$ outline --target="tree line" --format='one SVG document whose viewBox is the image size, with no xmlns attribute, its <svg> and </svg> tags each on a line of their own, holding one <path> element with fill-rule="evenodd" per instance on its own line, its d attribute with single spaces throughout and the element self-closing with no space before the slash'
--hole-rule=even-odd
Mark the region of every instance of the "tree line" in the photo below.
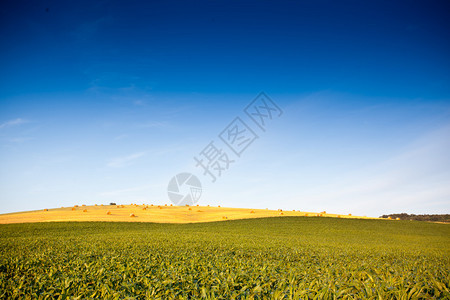
<svg viewBox="0 0 450 300">
<path fill-rule="evenodd" d="M 379 218 L 387 218 L 392 217 L 390 218 L 395 219 L 399 218 L 402 220 L 410 220 L 423 221 L 444 222 L 449 222 L 450 224 L 450 214 L 423 214 L 419 215 L 403 213 L 398 213 L 400 214 L 393 214 L 383 215 Z"/>
</svg>

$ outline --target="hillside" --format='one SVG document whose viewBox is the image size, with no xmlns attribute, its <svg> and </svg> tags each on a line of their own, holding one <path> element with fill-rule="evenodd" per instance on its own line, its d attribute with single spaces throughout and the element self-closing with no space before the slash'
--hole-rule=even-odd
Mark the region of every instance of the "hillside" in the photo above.
<svg viewBox="0 0 450 300">
<path fill-rule="evenodd" d="M 65 207 L 53 209 L 45 209 L 37 211 L 20 212 L 0 215 L 0 224 L 17 223 L 43 222 L 66 221 L 102 221 L 125 222 L 144 222 L 167 223 L 193 223 L 255 218 L 270 217 L 295 216 L 351 218 L 368 218 L 349 215 L 340 215 L 323 212 L 319 213 L 311 212 L 289 211 L 279 210 L 257 209 L 234 208 L 205 206 L 181 206 L 142 204 L 144 205 L 131 204 L 127 205 L 105 205 L 83 206 Z"/>
</svg>

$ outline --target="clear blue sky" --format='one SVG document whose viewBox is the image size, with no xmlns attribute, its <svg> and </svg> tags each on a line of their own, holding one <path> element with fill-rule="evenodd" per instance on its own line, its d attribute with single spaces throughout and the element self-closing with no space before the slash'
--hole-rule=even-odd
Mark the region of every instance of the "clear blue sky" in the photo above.
<svg viewBox="0 0 450 300">
<path fill-rule="evenodd" d="M 370 3 L 359 1 L 152 1 L 148 2 L 90 1 L 7 1 L 0 3 L 0 213 L 82 204 L 107 203 L 168 203 L 167 184 L 176 173 L 187 172 L 196 173 L 204 188 L 199 204 L 241 207 L 294 209 L 378 216 L 385 213 L 450 213 L 450 29 L 448 1 L 378 1 Z M 213 184 L 195 165 L 194 158 L 213 140 L 220 146 L 219 134 L 236 116 L 255 126 L 242 111 L 263 90 L 283 110 L 283 114 L 269 123 L 266 132 L 252 126 L 259 137 L 240 157 L 231 157 L 236 160 Z"/>
</svg>

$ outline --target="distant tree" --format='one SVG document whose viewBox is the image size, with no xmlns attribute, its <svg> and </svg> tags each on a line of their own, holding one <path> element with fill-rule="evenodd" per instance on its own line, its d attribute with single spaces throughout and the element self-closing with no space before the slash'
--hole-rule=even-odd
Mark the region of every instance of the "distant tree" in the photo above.
<svg viewBox="0 0 450 300">
<path fill-rule="evenodd" d="M 398 213 L 400 214 L 395 214 L 383 215 L 379 218 L 387 218 L 391 217 L 393 219 L 400 218 L 398 219 L 405 220 L 428 221 L 437 222 L 449 222 L 450 224 L 450 214 L 430 214 L 432 215 L 425 214 L 419 215 L 403 213 Z"/>
<path fill-rule="evenodd" d="M 116 205 L 116 203 L 111 202 L 110 205 Z"/>
</svg>

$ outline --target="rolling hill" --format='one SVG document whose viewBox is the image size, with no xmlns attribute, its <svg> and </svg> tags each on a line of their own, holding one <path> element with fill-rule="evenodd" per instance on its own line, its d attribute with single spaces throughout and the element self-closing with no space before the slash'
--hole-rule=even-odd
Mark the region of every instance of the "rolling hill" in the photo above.
<svg viewBox="0 0 450 300">
<path fill-rule="evenodd" d="M 103 205 L 85 206 L 85 205 L 69 207 L 12 213 L 0 215 L 0 224 L 19 223 L 46 222 L 71 221 L 94 221 L 133 222 L 177 223 L 193 223 L 244 219 L 270 217 L 299 216 L 318 217 L 353 218 L 368 218 L 359 216 L 331 214 L 324 212 L 319 213 L 313 212 L 291 211 L 278 210 L 258 209 L 235 208 L 206 206 L 181 206 L 142 204 L 143 205 L 132 204 L 127 205 Z"/>
</svg>

